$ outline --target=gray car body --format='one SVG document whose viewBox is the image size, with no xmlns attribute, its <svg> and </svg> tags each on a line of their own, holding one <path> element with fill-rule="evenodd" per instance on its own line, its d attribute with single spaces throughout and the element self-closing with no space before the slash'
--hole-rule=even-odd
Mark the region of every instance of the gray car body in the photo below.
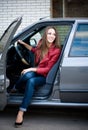
<svg viewBox="0 0 88 130">
<path fill-rule="evenodd" d="M 73 56 L 69 56 L 69 53 L 71 49 L 72 44 L 76 31 L 78 24 L 79 23 L 88 24 L 88 20 L 86 19 L 56 19 L 44 20 L 38 21 L 38 22 L 31 25 L 24 30 L 20 33 L 14 37 L 13 37 L 22 20 L 22 18 L 19 18 L 12 22 L 11 26 L 12 30 L 8 31 L 10 29 L 7 29 L 1 38 L 0 42 L 1 46 L 2 44 L 6 44 L 3 47 L 2 52 L 0 52 L 0 110 L 3 110 L 6 105 L 19 105 L 21 102 L 23 98 L 23 95 L 21 94 L 8 94 L 6 89 L 7 89 L 9 82 L 9 80 L 6 75 L 6 57 L 9 46 L 15 42 L 19 39 L 26 36 L 29 32 L 30 34 L 34 31 L 32 30 L 37 30 L 38 26 L 40 28 L 45 25 L 45 26 L 52 25 L 58 25 L 58 23 L 63 23 L 72 24 L 72 27 L 66 40 L 65 39 L 65 44 L 62 50 L 61 56 L 60 58 L 48 75 L 46 81 L 47 86 L 51 84 L 52 84 L 52 89 L 49 95 L 47 96 L 34 96 L 32 101 L 31 104 L 31 105 L 36 106 L 41 106 L 60 107 L 88 107 L 88 57 L 86 56 L 78 57 Z M 47 92 L 47 89 L 43 91 Z"/>
</svg>

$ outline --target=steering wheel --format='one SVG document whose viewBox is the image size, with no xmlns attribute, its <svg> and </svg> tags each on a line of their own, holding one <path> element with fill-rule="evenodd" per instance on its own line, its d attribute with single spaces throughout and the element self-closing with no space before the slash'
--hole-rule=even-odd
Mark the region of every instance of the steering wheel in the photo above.
<svg viewBox="0 0 88 130">
<path fill-rule="evenodd" d="M 30 65 L 30 61 L 31 63 L 30 58 L 31 60 L 30 55 L 30 51 L 21 44 L 20 44 L 17 42 L 15 42 L 14 46 L 17 53 L 21 59 L 22 62 L 27 65 Z"/>
</svg>

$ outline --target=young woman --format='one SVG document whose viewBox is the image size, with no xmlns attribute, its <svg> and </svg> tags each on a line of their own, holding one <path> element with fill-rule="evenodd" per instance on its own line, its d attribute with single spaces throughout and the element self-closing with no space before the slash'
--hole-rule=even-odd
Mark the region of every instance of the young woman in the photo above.
<svg viewBox="0 0 88 130">
<path fill-rule="evenodd" d="M 42 40 L 40 40 L 38 46 L 35 48 L 34 48 L 31 46 L 20 40 L 18 41 L 19 43 L 24 45 L 24 46 L 35 54 L 35 66 L 37 67 L 33 67 L 25 69 L 21 72 L 21 76 L 17 83 L 16 82 L 15 88 L 18 89 L 20 88 L 23 83 L 25 84 L 25 88 L 24 97 L 21 105 L 18 112 L 15 123 L 15 127 L 18 127 L 22 125 L 23 121 L 23 116 L 25 111 L 27 111 L 27 109 L 31 101 L 34 91 L 35 86 L 39 86 L 45 84 L 46 80 L 46 77 L 48 73 L 52 67 L 56 62 L 60 55 L 61 50 L 60 48 L 60 44 L 58 38 L 58 34 L 55 28 L 50 26 L 46 28 L 42 38 Z"/>
</svg>

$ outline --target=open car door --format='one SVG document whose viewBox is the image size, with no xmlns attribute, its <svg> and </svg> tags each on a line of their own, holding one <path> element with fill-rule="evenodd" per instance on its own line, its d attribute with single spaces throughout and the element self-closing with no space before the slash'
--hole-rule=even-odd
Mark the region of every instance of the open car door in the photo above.
<svg viewBox="0 0 88 130">
<path fill-rule="evenodd" d="M 11 42 L 16 31 L 21 23 L 22 19 L 22 17 L 18 17 L 20 18 L 15 19 L 9 26 L 5 31 L 1 38 L 0 39 L 0 110 L 3 110 L 7 103 L 7 96 L 6 89 L 8 81 L 6 78 L 6 57 L 7 51 Z"/>
</svg>

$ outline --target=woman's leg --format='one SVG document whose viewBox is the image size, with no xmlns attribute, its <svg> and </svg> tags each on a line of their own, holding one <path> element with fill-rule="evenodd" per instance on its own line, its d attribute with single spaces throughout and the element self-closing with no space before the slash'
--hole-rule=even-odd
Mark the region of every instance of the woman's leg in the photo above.
<svg viewBox="0 0 88 130">
<path fill-rule="evenodd" d="M 27 81 L 25 91 L 23 100 L 21 105 L 20 110 L 26 111 L 26 110 L 30 103 L 34 92 L 36 86 L 43 86 L 41 85 L 45 84 L 46 80 L 46 78 L 42 76 L 37 76 L 39 77 L 34 77 L 32 78 Z"/>
<path fill-rule="evenodd" d="M 44 84 L 45 84 L 46 80 L 46 78 L 42 76 L 38 77 L 34 77 L 28 80 L 26 86 L 24 96 L 22 103 L 20 107 L 20 111 L 19 109 L 16 120 L 16 123 L 21 123 L 23 121 L 23 117 L 24 113 L 27 109 L 31 101 L 34 91 L 35 86 L 40 86 Z"/>
<path fill-rule="evenodd" d="M 18 127 L 21 125 L 22 125 L 23 121 L 23 119 L 24 111 L 20 111 L 19 109 L 17 116 L 15 123 L 15 126 Z"/>
<path fill-rule="evenodd" d="M 28 73 L 23 74 L 19 79 L 15 85 L 15 86 L 16 89 L 20 89 L 21 87 L 22 86 L 27 83 L 26 82 L 26 81 L 31 78 L 37 75 L 36 74 L 35 72 L 26 72 Z"/>
</svg>

